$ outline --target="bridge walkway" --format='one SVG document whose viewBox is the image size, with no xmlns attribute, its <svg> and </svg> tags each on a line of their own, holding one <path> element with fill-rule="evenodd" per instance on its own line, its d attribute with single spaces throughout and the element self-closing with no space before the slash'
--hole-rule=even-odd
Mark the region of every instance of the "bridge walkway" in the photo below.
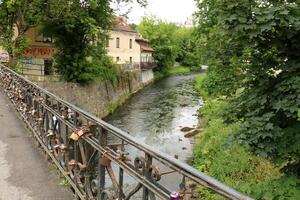
<svg viewBox="0 0 300 200">
<path fill-rule="evenodd" d="M 60 184 L 61 181 L 57 172 L 47 161 L 39 148 L 35 148 L 35 144 L 30 134 L 24 126 L 22 121 L 18 119 L 16 112 L 12 105 L 4 94 L 0 92 L 0 168 L 0 200 L 69 200 L 74 199 L 71 190 L 67 187 L 62 187 Z"/>
</svg>

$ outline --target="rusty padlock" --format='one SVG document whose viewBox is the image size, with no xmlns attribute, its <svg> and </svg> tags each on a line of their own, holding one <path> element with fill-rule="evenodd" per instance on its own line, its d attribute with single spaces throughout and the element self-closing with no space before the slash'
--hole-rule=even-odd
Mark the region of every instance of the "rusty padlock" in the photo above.
<svg viewBox="0 0 300 200">
<path fill-rule="evenodd" d="M 83 130 L 79 130 L 77 133 L 77 134 L 80 138 L 83 134 L 84 136 L 84 131 Z"/>
<path fill-rule="evenodd" d="M 103 156 L 99 159 L 99 163 L 103 166 L 110 166 L 111 164 L 111 159 L 110 161 L 107 157 Z"/>
</svg>

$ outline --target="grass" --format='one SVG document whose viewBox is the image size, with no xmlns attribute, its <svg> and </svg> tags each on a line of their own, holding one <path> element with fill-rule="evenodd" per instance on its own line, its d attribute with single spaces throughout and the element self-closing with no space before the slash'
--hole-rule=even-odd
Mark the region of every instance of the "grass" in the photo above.
<svg viewBox="0 0 300 200">
<path fill-rule="evenodd" d="M 277 166 L 268 159 L 260 156 L 254 155 L 249 148 L 238 144 L 234 137 L 235 130 L 239 127 L 239 123 L 225 123 L 222 117 L 224 110 L 228 104 L 227 99 L 213 98 L 208 97 L 202 88 L 202 83 L 205 78 L 205 74 L 195 78 L 195 87 L 200 94 L 204 94 L 205 98 L 205 105 L 201 108 L 200 113 L 202 117 L 201 121 L 204 131 L 200 134 L 194 147 L 193 163 L 196 168 L 205 173 L 234 188 L 257 199 L 276 199 L 280 200 L 287 199 L 299 199 L 300 193 L 300 180 L 296 176 L 285 174 L 281 172 L 281 166 Z M 198 191 L 202 199 L 222 199 L 221 197 L 206 189 L 199 186 Z"/>
<path fill-rule="evenodd" d="M 163 78 L 173 75 L 184 75 L 199 71 L 200 71 L 200 68 L 198 67 L 190 67 L 182 66 L 178 66 L 176 67 L 170 67 L 168 68 L 164 71 L 158 71 L 154 72 L 155 81 L 157 81 Z"/>
<path fill-rule="evenodd" d="M 172 67 L 168 68 L 167 74 L 168 73 L 170 75 L 178 74 L 177 75 L 183 74 L 187 74 L 195 72 L 200 70 L 200 68 L 198 67 L 188 67 L 182 66 L 178 66 L 176 67 Z"/>
</svg>

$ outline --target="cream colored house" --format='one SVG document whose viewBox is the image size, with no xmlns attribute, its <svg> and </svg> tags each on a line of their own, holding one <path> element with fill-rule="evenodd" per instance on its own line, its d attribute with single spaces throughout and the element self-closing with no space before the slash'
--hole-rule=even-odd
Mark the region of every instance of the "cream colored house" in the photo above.
<svg viewBox="0 0 300 200">
<path fill-rule="evenodd" d="M 141 60 L 141 54 L 140 45 L 136 42 L 136 38 L 138 38 L 139 34 L 135 31 L 128 25 L 125 17 L 116 17 L 115 20 L 114 28 L 110 31 L 110 37 L 107 48 L 108 55 L 112 57 L 115 62 L 123 66 L 128 67 L 138 67 L 139 64 Z"/>
</svg>

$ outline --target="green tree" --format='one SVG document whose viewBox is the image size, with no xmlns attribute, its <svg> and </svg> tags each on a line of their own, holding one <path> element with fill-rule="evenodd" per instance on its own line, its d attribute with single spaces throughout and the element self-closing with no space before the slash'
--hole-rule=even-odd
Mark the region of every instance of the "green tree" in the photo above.
<svg viewBox="0 0 300 200">
<path fill-rule="evenodd" d="M 43 0 L 34 0 L 30 1 L 26 0 L 2 0 L 0 3 L 0 44 L 6 48 L 10 55 L 12 64 L 16 64 L 15 62 L 22 53 L 27 46 L 28 42 L 24 36 L 25 32 L 30 28 L 40 23 L 43 17 L 42 12 L 44 4 Z"/>
<path fill-rule="evenodd" d="M 178 49 L 176 60 L 177 62 L 181 63 L 181 65 L 189 67 L 195 67 L 199 66 L 200 63 L 198 57 L 198 49 L 197 38 L 194 31 L 194 28 L 178 27 L 177 32 L 176 30 L 175 38 Z"/>
<path fill-rule="evenodd" d="M 175 23 L 169 23 L 161 20 L 154 17 L 147 17 L 149 18 L 144 17 L 139 25 L 138 24 L 137 30 L 143 37 L 149 40 L 151 45 L 155 50 L 154 57 L 159 63 L 160 69 L 166 68 L 174 65 L 175 60 L 177 56 L 178 51 L 178 47 L 176 44 L 176 32 L 178 28 Z"/>
<path fill-rule="evenodd" d="M 106 55 L 105 47 L 108 30 L 110 29 L 112 22 L 112 10 L 110 7 L 110 1 L 95 0 L 81 1 L 75 1 L 64 0 L 58 3 L 54 0 L 49 0 L 45 14 L 45 20 L 43 24 L 43 31 L 52 35 L 55 41 L 55 45 L 58 47 L 59 51 L 55 57 L 56 67 L 59 73 L 65 80 L 84 84 L 96 79 L 111 79 L 115 76 L 114 71 L 113 64 Z"/>
<path fill-rule="evenodd" d="M 300 10 L 299 3 L 294 0 L 284 1 L 262 0 L 258 1 L 248 0 L 231 0 L 227 1 L 217 0 L 204 0 L 198 2 L 199 11 L 198 18 L 200 37 L 204 37 L 206 42 L 202 45 L 203 49 L 201 59 L 209 65 L 208 77 L 204 82 L 204 86 L 211 95 L 226 95 L 232 97 L 229 113 L 234 115 L 235 119 L 242 122 L 237 135 L 239 142 L 251 146 L 256 153 L 271 157 L 275 160 L 294 167 L 294 169 L 299 170 L 300 154 L 300 124 L 297 118 L 297 112 L 300 107 L 300 55 Z"/>
</svg>

